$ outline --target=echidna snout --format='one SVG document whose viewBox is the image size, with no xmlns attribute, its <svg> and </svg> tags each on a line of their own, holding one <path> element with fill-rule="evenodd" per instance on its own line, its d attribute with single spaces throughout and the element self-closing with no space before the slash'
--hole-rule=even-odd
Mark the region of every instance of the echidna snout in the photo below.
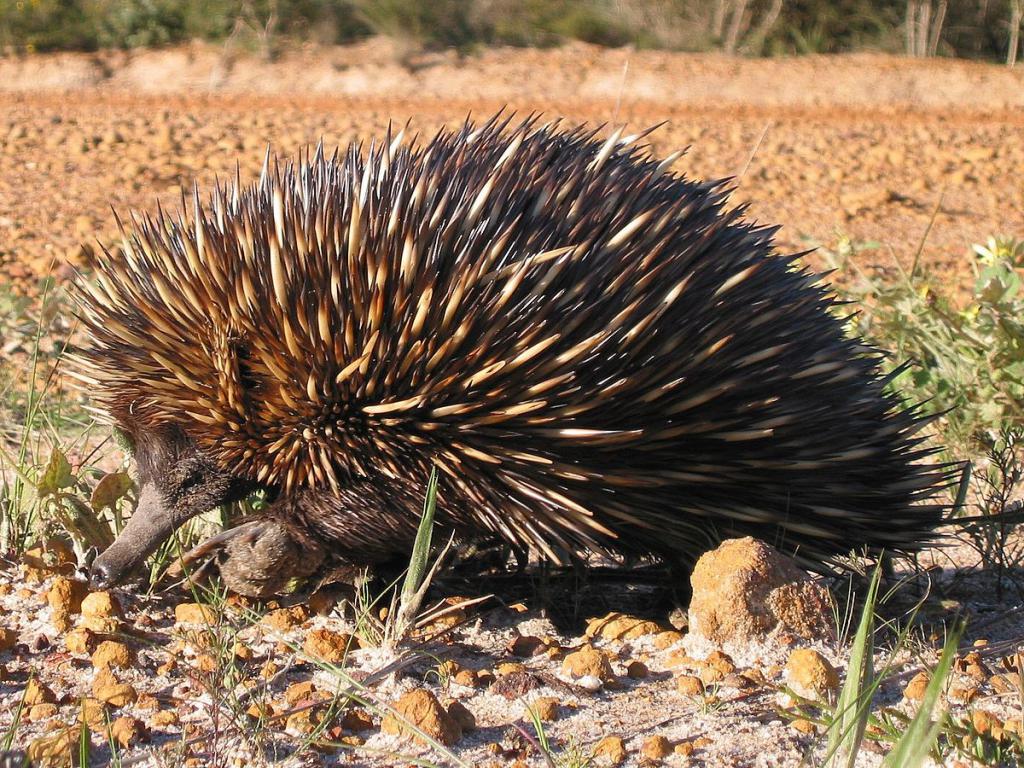
<svg viewBox="0 0 1024 768">
<path fill-rule="evenodd" d="M 852 550 L 913 552 L 932 539 L 946 507 L 937 496 L 950 477 L 918 432 L 927 420 L 893 393 L 876 352 L 848 334 L 827 284 L 773 246 L 773 232 L 727 207 L 724 183 L 688 180 L 651 155 L 639 136 L 596 139 L 596 131 L 497 119 L 442 132 L 423 146 L 396 138 L 282 165 L 269 157 L 257 183 L 216 188 L 205 205 L 196 190 L 187 213 L 132 218 L 119 251 L 97 256 L 95 280 L 78 284 L 82 323 L 92 340 L 77 358 L 77 372 L 115 424 L 139 443 L 139 475 L 158 491 L 99 562 L 111 579 L 123 574 L 175 521 L 258 486 L 275 500 L 256 517 L 308 550 L 363 563 L 408 551 L 422 507 L 424 482 L 435 467 L 440 477 L 437 522 L 467 538 L 497 538 L 557 561 L 592 552 L 647 556 L 686 563 L 726 536 L 756 535 L 818 566 Z M 213 484 L 182 484 L 189 462 L 200 462 Z M 260 553 L 292 550 L 269 540 Z"/>
<path fill-rule="evenodd" d="M 90 568 L 90 582 L 95 589 L 106 588 L 122 581 L 151 554 L 180 526 L 195 516 L 223 504 L 243 498 L 253 487 L 252 483 L 232 476 L 220 469 L 197 449 L 189 438 L 176 429 L 133 430 L 134 455 L 139 489 L 137 508 L 113 544 L 98 556 Z"/>
</svg>

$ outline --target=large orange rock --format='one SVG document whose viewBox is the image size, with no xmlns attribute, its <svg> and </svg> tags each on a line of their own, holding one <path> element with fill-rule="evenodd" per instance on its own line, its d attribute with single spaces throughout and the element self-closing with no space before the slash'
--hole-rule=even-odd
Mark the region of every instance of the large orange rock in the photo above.
<svg viewBox="0 0 1024 768">
<path fill-rule="evenodd" d="M 764 639 L 775 630 L 782 630 L 804 639 L 818 639 L 833 635 L 834 623 L 831 596 L 827 589 L 809 576 L 794 561 L 767 544 L 751 537 L 723 541 L 717 549 L 705 553 L 698 561 L 691 576 L 692 598 L 689 609 L 690 634 L 703 637 L 717 645 L 728 643 L 741 645 Z"/>
</svg>

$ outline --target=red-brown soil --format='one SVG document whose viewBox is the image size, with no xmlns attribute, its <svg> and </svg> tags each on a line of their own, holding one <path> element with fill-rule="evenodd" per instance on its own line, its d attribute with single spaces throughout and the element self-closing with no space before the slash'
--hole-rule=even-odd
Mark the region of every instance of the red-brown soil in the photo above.
<svg viewBox="0 0 1024 768">
<path fill-rule="evenodd" d="M 763 222 L 782 224 L 778 242 L 786 251 L 833 244 L 839 236 L 880 243 L 864 264 L 886 268 L 910 262 L 928 230 L 922 258 L 940 280 L 969 278 L 969 245 L 995 234 L 1022 235 L 1024 225 L 1024 70 L 961 62 L 908 60 L 866 55 L 779 60 L 735 60 L 723 57 L 597 49 L 578 45 L 555 51 L 497 50 L 462 59 L 452 54 L 408 56 L 377 40 L 354 48 L 294 52 L 271 64 L 207 46 L 137 54 L 67 55 L 0 61 L 0 275 L 24 287 L 52 269 L 64 275 L 82 243 L 115 239 L 111 205 L 120 212 L 178 203 L 180 186 L 233 174 L 237 162 L 245 179 L 257 174 L 267 144 L 287 156 L 322 138 L 328 146 L 382 134 L 390 119 L 425 134 L 472 114 L 481 118 L 503 108 L 635 129 L 666 122 L 650 139 L 659 156 L 690 146 L 677 171 L 700 177 L 737 176 L 735 202 L 750 202 L 750 215 Z"/>
</svg>

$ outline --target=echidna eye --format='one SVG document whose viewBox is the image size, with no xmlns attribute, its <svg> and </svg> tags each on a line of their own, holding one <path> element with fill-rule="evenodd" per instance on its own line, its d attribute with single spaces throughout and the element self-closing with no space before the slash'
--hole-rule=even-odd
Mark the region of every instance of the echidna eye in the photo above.
<svg viewBox="0 0 1024 768">
<path fill-rule="evenodd" d="M 197 467 L 188 469 L 184 474 L 178 484 L 178 490 L 183 491 L 188 490 L 200 484 L 204 478 L 204 474 L 201 468 Z"/>
</svg>

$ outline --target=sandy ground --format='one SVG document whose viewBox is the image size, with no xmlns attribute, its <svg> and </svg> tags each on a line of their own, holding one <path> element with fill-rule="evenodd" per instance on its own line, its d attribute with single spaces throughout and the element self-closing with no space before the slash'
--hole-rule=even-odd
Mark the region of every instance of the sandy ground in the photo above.
<svg viewBox="0 0 1024 768">
<path fill-rule="evenodd" d="M 1024 70 L 961 62 L 915 61 L 876 56 L 759 61 L 571 46 L 554 52 L 495 50 L 462 60 L 449 53 L 407 57 L 386 42 L 374 41 L 348 49 L 296 51 L 271 64 L 209 46 L 133 54 L 69 55 L 0 61 L 0 278 L 27 292 L 42 274 L 68 275 L 84 244 L 115 239 L 111 205 L 119 212 L 177 204 L 180 187 L 235 173 L 253 178 L 268 144 L 286 156 L 321 139 L 329 146 L 382 134 L 390 120 L 425 134 L 473 115 L 484 117 L 502 108 L 634 129 L 665 122 L 650 139 L 656 155 L 690 147 L 675 169 L 692 177 L 736 176 L 736 202 L 749 202 L 753 218 L 783 225 L 777 240 L 785 251 L 835 243 L 840 236 L 878 245 L 864 254 L 861 265 L 886 271 L 911 262 L 919 248 L 933 278 L 961 284 L 972 277 L 968 247 L 994 234 L 1024 235 Z M 697 702 L 677 693 L 671 654 L 682 646 L 657 648 L 651 639 L 604 643 L 623 686 L 594 695 L 557 684 L 558 658 L 516 658 L 505 647 L 514 634 L 545 637 L 566 650 L 581 644 L 580 636 L 560 634 L 532 605 L 525 614 L 490 610 L 468 624 L 445 650 L 467 668 L 489 668 L 515 660 L 553 681 L 525 696 L 554 695 L 563 705 L 547 732 L 564 748 L 575 743 L 589 750 L 605 734 L 625 738 L 631 766 L 647 765 L 640 747 L 648 736 L 664 735 L 675 745 L 694 743 L 693 755 L 672 754 L 665 765 L 797 766 L 821 743 L 820 735 L 799 733 L 777 713 L 775 693 L 720 689 L 718 703 Z M 87 656 L 68 652 L 43 599 L 50 582 L 28 584 L 16 566 L 0 573 L 0 616 L 19 643 L 4 659 L 9 680 L 0 687 L 0 732 L 7 728 L 30 671 L 39 674 L 57 693 L 57 711 L 19 728 L 15 747 L 75 720 L 78 697 L 90 693 L 94 672 Z M 188 672 L 201 654 L 179 646 L 166 601 L 122 593 L 129 623 L 146 631 L 133 667 L 121 675 L 178 719 L 152 729 L 152 743 L 131 748 L 134 756 L 210 726 L 215 701 Z M 524 702 L 442 681 L 426 658 L 408 676 L 375 689 L 384 702 L 415 684 L 464 702 L 476 716 L 478 727 L 455 750 L 470 765 L 543 764 L 513 744 Z M 1006 612 L 1021 596 L 995 596 L 988 581 L 953 580 L 949 566 L 973 562 L 964 547 L 930 556 L 944 571 L 937 619 L 951 600 L 974 617 L 994 675 L 1023 635 L 1018 613 Z M 281 635 L 245 636 L 255 655 L 250 674 L 269 658 L 289 658 L 283 639 L 300 643 L 314 628 L 354 629 L 337 618 L 314 617 Z M 359 751 L 309 760 L 364 765 L 394 765 L 396 752 L 416 752 L 375 729 Z M 971 705 L 1007 717 L 1020 715 L 1019 704 L 984 683 Z M 757 669 L 778 684 L 784 648 L 737 658 L 741 671 Z M 935 659 L 927 650 L 908 656 L 884 694 L 893 703 L 919 663 Z M 323 676 L 314 666 L 297 664 L 275 679 L 272 697 L 278 702 L 290 683 Z M 355 653 L 351 671 L 368 674 L 384 662 L 376 651 Z M 625 678 L 626 664 L 642 659 L 652 673 L 642 681 Z M 116 712 L 150 722 L 153 711 L 133 704 Z M 843 649 L 824 642 L 818 646 L 842 670 Z M 93 737 L 97 765 L 110 756 L 99 733 Z M 180 659 L 179 672 L 157 672 L 170 655 Z M 878 765 L 880 756 L 868 750 L 857 765 Z M 296 743 L 279 732 L 280 744 Z"/>
</svg>

